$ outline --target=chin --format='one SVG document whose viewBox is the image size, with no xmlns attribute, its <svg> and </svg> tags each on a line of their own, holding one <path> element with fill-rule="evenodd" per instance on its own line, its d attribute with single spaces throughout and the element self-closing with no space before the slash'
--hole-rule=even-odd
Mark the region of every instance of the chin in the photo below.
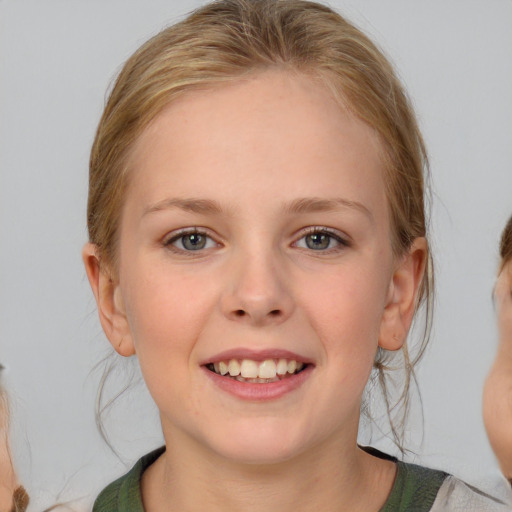
<svg viewBox="0 0 512 512">
<path fill-rule="evenodd" d="M 220 455 L 231 462 L 250 466 L 269 466 L 284 463 L 292 459 L 300 453 L 300 450 L 283 449 L 281 446 L 278 451 L 267 446 L 263 446 L 253 443 L 247 443 L 246 445 L 230 446 L 228 450 L 221 450 Z"/>
<path fill-rule="evenodd" d="M 228 460 L 242 464 L 253 465 L 270 465 L 282 463 L 294 458 L 304 452 L 305 444 L 292 436 L 290 431 L 286 429 L 280 429 L 276 430 L 269 428 L 260 427 L 262 428 L 253 428 L 249 431 L 244 431 L 225 433 L 220 441 L 214 449 L 219 455 Z"/>
</svg>

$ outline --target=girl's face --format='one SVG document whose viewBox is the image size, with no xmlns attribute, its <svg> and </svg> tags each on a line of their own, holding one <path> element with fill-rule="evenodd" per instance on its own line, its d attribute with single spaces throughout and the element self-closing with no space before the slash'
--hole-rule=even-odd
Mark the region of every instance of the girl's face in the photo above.
<svg viewBox="0 0 512 512">
<path fill-rule="evenodd" d="M 238 461 L 257 463 L 282 461 L 339 444 L 355 446 L 361 398 L 379 344 L 387 349 L 399 349 L 409 326 L 416 289 L 423 270 L 424 249 L 413 251 L 397 263 L 392 255 L 389 213 L 384 189 L 381 145 L 371 129 L 338 106 L 324 87 L 306 77 L 281 71 L 269 71 L 215 89 L 191 93 L 176 101 L 155 120 L 136 143 L 130 162 L 131 179 L 122 213 L 119 243 L 119 265 L 114 282 L 99 270 L 91 247 L 85 249 L 86 266 L 98 300 L 104 328 L 115 348 L 123 355 L 137 354 L 146 383 L 160 411 L 167 445 L 207 452 Z"/>
<path fill-rule="evenodd" d="M 505 264 L 499 273 L 494 292 L 494 298 L 497 314 L 499 341 L 498 348 L 494 363 L 486 380 L 483 397 L 483 416 L 485 425 L 490 442 L 504 475 L 512 481 L 512 440 L 510 435 L 512 418 L 511 399 L 512 353 L 512 259 Z"/>
<path fill-rule="evenodd" d="M 8 436 L 8 427 L 7 412 L 2 394 L 2 390 L 0 388 L 0 510 L 10 510 L 13 502 L 13 493 L 16 486 L 16 479 L 13 468 L 9 449 Z"/>
</svg>

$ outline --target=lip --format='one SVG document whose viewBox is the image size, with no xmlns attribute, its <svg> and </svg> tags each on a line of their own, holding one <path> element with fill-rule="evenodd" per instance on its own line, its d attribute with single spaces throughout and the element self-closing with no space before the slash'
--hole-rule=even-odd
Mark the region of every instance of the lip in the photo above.
<svg viewBox="0 0 512 512">
<path fill-rule="evenodd" d="M 235 379 L 229 377 L 223 376 L 211 371 L 205 366 L 200 366 L 206 375 L 215 386 L 239 399 L 254 402 L 261 402 L 279 399 L 299 388 L 308 380 L 314 370 L 314 366 L 309 364 L 299 373 L 290 376 L 277 382 L 263 383 L 259 383 L 241 382 Z"/>
<path fill-rule="evenodd" d="M 201 363 L 201 368 L 212 383 L 223 391 L 241 400 L 257 402 L 276 400 L 298 389 L 309 379 L 315 367 L 311 359 L 290 351 L 281 349 L 272 349 L 258 350 L 243 348 L 235 348 L 218 353 Z M 275 382 L 261 383 L 241 382 L 235 379 L 217 374 L 208 369 L 207 365 L 233 359 L 241 360 L 248 359 L 260 362 L 269 359 L 282 359 L 280 358 L 302 362 L 306 366 L 302 371 Z"/>
</svg>

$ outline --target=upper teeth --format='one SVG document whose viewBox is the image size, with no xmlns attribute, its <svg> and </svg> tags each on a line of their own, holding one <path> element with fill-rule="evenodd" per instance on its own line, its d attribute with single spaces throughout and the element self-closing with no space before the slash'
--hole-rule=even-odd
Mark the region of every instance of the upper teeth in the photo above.
<svg viewBox="0 0 512 512">
<path fill-rule="evenodd" d="M 240 376 L 249 379 L 253 378 L 268 379 L 274 379 L 278 375 L 282 376 L 288 373 L 292 374 L 299 371 L 303 368 L 304 364 L 295 360 L 282 359 L 267 359 L 260 362 L 248 359 L 239 360 L 233 359 L 226 361 L 221 361 L 213 365 L 215 372 L 224 375 L 228 374 L 233 377 Z"/>
</svg>

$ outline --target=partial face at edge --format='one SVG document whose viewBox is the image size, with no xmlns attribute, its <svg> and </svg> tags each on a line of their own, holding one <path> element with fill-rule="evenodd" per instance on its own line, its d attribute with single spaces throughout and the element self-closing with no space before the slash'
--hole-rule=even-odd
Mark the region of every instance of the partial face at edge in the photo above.
<svg viewBox="0 0 512 512">
<path fill-rule="evenodd" d="M 118 282 L 101 281 L 101 272 L 87 269 L 99 303 L 103 326 L 115 348 L 124 355 L 137 353 L 145 380 L 160 410 L 167 443 L 174 441 L 226 457 L 251 462 L 274 462 L 345 440 L 355 445 L 361 396 L 378 347 L 399 349 L 409 326 L 416 290 L 423 270 L 424 248 L 398 264 L 392 256 L 388 206 L 385 195 L 380 143 L 370 128 L 341 109 L 323 87 L 309 79 L 280 72 L 269 72 L 210 91 L 190 94 L 172 105 L 156 119 L 137 142 L 132 161 L 133 174 L 123 211 L 120 236 Z M 281 360 L 305 369 L 258 383 L 219 375 L 222 364 L 235 361 L 260 374 L 263 361 L 279 366 Z"/>
<path fill-rule="evenodd" d="M 8 413 L 3 392 L 0 384 L 0 510 L 10 510 L 13 502 L 13 493 L 17 486 L 17 481 L 12 462 L 9 448 L 8 429 Z"/>
</svg>

